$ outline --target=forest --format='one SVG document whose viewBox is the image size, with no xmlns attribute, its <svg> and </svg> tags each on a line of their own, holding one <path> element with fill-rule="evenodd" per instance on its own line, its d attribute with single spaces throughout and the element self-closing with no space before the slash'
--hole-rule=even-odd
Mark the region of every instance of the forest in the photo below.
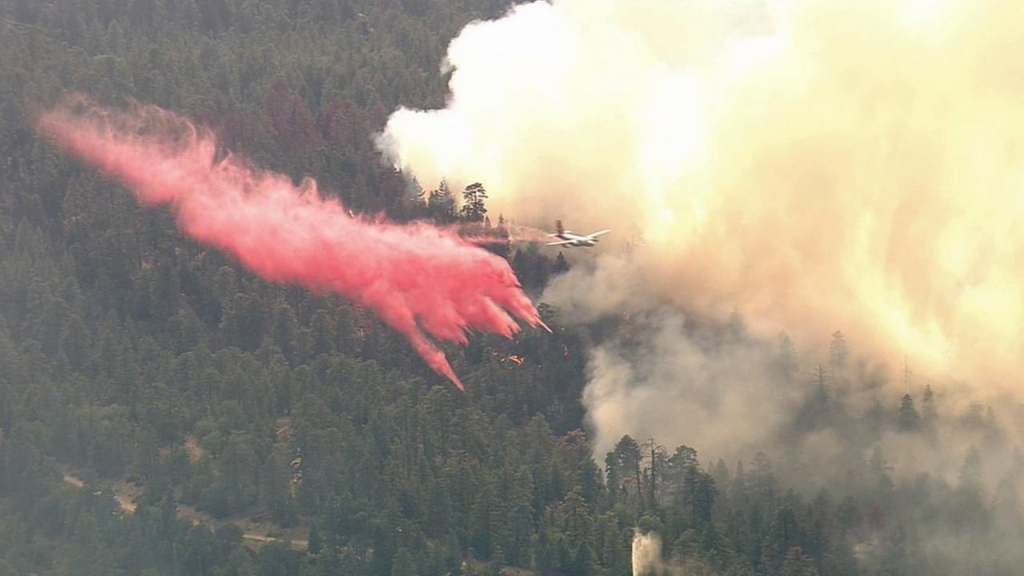
<svg viewBox="0 0 1024 576">
<path fill-rule="evenodd" d="M 588 346 L 632 327 L 627 316 L 591 329 L 564 322 L 557 307 L 537 303 L 552 332 L 526 329 L 513 339 L 475 334 L 467 347 L 443 347 L 468 388 L 464 394 L 427 367 L 399 334 L 350 301 L 261 280 L 227 256 L 181 235 L 167 210 L 142 208 L 122 189 L 35 134 L 32 115 L 74 90 L 112 107 L 135 101 L 170 108 L 213 128 L 225 146 L 296 180 L 309 175 L 353 210 L 402 221 L 477 222 L 500 229 L 506 215 L 487 213 L 486 182 L 455 191 L 444 182 L 423 191 L 382 161 L 372 139 L 395 108 L 443 106 L 447 77 L 438 70 L 448 43 L 468 21 L 500 16 L 507 3 L 490 0 L 0 0 L 0 536 L 0 575 L 349 576 L 478 575 L 632 575 L 634 537 L 656 533 L 663 548 L 650 569 L 657 574 L 774 576 L 1009 575 L 1024 566 L 1024 515 L 1018 490 L 1024 485 L 1023 423 L 981 404 L 945 405 L 939 386 L 882 387 L 854 364 L 841 330 L 823 337 L 831 354 L 819 364 L 798 358 L 789 341 L 755 342 L 739 321 L 703 330 L 710 351 L 723 341 L 746 341 L 769 350 L 760 369 L 775 386 L 797 391 L 801 400 L 777 430 L 766 430 L 764 447 L 729 462 L 705 447 L 624 436 L 607 454 L 594 454 L 581 396 L 587 383 Z M 533 298 L 572 264 L 559 252 L 513 242 L 497 246 Z M 827 432 L 836 438 L 835 458 L 822 467 L 799 449 Z M 930 471 L 922 463 L 941 455 L 950 474 Z M 904 449 L 887 453 L 878 442 L 884 436 L 899 439 Z M 874 394 L 866 411 L 853 400 Z"/>
</svg>

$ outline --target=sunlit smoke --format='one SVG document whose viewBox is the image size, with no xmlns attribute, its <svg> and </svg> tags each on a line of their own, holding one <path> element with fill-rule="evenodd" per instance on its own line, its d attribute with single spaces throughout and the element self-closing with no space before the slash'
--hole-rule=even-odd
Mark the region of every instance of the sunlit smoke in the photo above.
<svg viewBox="0 0 1024 576">
<path fill-rule="evenodd" d="M 1016 56 L 1024 47 L 1024 5 L 1000 0 L 795 0 L 771 2 L 555 0 L 516 6 L 503 19 L 469 24 L 449 47 L 446 64 L 452 70 L 448 108 L 432 111 L 399 110 L 391 117 L 379 143 L 395 162 L 423 182 L 481 182 L 488 187 L 490 209 L 539 226 L 555 218 L 571 219 L 575 228 L 635 229 L 638 233 L 610 238 L 605 246 L 633 245 L 629 291 L 637 301 L 656 295 L 711 316 L 740 312 L 755 333 L 772 337 L 784 328 L 801 347 L 824 341 L 839 328 L 859 350 L 895 364 L 907 356 L 918 372 L 967 379 L 983 392 L 1019 394 L 1014 384 L 1024 346 L 1024 226 L 1024 106 L 1024 65 Z"/>
<path fill-rule="evenodd" d="M 655 532 L 642 533 L 638 530 L 634 535 L 631 552 L 632 570 L 632 576 L 682 576 L 682 571 L 664 562 L 662 558 L 662 542 L 660 536 Z"/>
<path fill-rule="evenodd" d="M 634 536 L 632 544 L 632 572 L 633 576 L 648 576 L 658 568 L 661 564 L 661 542 L 659 537 L 655 533 L 643 534 L 637 532 Z"/>
<path fill-rule="evenodd" d="M 38 117 L 38 128 L 71 153 L 125 184 L 143 205 L 170 204 L 183 231 L 194 238 L 230 253 L 249 269 L 271 281 L 301 285 L 315 291 L 337 293 L 373 310 L 382 320 L 406 336 L 414 348 L 432 368 L 462 388 L 446 357 L 427 336 L 465 345 L 469 329 L 487 330 L 510 337 L 520 329 L 514 317 L 534 326 L 542 325 L 537 311 L 523 292 L 507 261 L 465 241 L 456 234 L 424 223 L 402 225 L 353 217 L 338 200 L 320 196 L 315 181 L 307 179 L 298 188 L 285 176 L 256 169 L 234 155 L 218 160 L 217 144 L 211 134 L 181 117 L 154 107 L 137 107 L 126 113 L 101 109 L 78 97 Z"/>
</svg>

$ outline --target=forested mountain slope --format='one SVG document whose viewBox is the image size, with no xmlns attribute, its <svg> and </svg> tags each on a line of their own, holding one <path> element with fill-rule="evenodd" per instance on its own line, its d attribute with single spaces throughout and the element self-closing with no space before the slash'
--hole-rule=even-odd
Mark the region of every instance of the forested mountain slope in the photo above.
<svg viewBox="0 0 1024 576">
<path fill-rule="evenodd" d="M 143 209 L 123 190 L 35 135 L 32 115 L 70 90 L 116 106 L 128 98 L 174 109 L 214 128 L 229 149 L 296 178 L 312 176 L 356 211 L 447 222 L 481 216 L 457 211 L 446 185 L 420 195 L 375 152 L 372 137 L 396 106 L 439 106 L 445 99 L 445 78 L 437 72 L 447 43 L 469 20 L 499 15 L 505 3 L 491 0 L 71 0 L 63 2 L 0 1 L 0 574 L 327 575 L 495 574 L 510 568 L 538 574 L 630 574 L 633 533 L 656 531 L 665 542 L 666 569 L 693 574 L 1009 574 L 1023 560 L 1012 542 L 1024 535 L 1017 492 L 1024 460 L 994 488 L 979 481 L 980 455 L 966 460 L 960 480 L 899 476 L 872 443 L 885 428 L 927 440 L 938 410 L 932 398 L 884 397 L 868 414 L 846 407 L 835 385 L 803 382 L 784 347 L 765 369 L 782 386 L 799 387 L 807 401 L 787 430 L 790 439 L 834 427 L 849 432 L 848 483 L 810 482 L 796 454 L 754 453 L 735 465 L 686 446 L 664 448 L 654 439 L 624 438 L 606 460 L 596 461 L 587 440 L 580 397 L 586 380 L 587 345 L 607 332 L 629 331 L 629 319 L 591 331 L 563 327 L 558 310 L 540 305 L 553 333 L 527 330 L 512 340 L 477 334 L 466 348 L 445 349 L 468 388 L 464 395 L 425 366 L 402 338 L 366 312 L 340 299 L 264 282 L 224 255 L 181 236 L 167 211 Z M 523 244 L 501 249 L 534 295 L 567 264 Z M 962 418 L 977 438 L 1005 448 L 1016 442 L 980 406 Z M 267 542 L 242 537 L 254 518 L 271 524 L 282 540 Z M 721 338 L 746 338 L 723 328 Z"/>
</svg>

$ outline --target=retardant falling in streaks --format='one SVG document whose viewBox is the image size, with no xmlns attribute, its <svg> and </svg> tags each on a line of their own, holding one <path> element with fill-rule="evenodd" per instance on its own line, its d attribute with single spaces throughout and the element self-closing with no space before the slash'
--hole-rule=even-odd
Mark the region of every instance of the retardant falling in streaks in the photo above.
<svg viewBox="0 0 1024 576">
<path fill-rule="evenodd" d="M 39 116 L 36 126 L 64 149 L 125 184 L 143 205 L 171 205 L 181 230 L 190 236 L 232 254 L 245 266 L 268 280 L 299 285 L 318 292 L 334 292 L 374 311 L 386 323 L 403 334 L 430 367 L 463 388 L 444 354 L 429 337 L 465 345 L 469 329 L 488 331 L 510 337 L 520 329 L 517 318 L 532 326 L 543 326 L 539 314 L 524 292 L 506 260 L 460 238 L 454 231 L 441 229 L 426 223 L 399 224 L 353 216 L 337 199 L 321 197 L 315 181 L 308 179 L 296 187 L 287 176 L 257 169 L 238 156 L 218 154 L 217 142 L 210 133 L 178 115 L 152 106 L 137 106 L 124 113 L 103 109 L 82 98 L 74 98 Z"/>
</svg>

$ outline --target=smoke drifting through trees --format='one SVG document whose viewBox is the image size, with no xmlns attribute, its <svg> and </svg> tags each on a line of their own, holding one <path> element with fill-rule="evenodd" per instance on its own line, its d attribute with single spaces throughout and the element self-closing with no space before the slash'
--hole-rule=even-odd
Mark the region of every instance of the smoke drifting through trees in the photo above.
<svg viewBox="0 0 1024 576">
<path fill-rule="evenodd" d="M 594 345 L 589 353 L 583 401 L 596 459 L 606 461 L 610 489 L 645 510 L 675 510 L 680 496 L 670 488 L 668 459 L 661 456 L 680 444 L 697 448 L 696 458 L 713 476 L 713 514 L 720 528 L 732 521 L 738 486 L 776 485 L 775 492 L 758 492 L 757 502 L 794 497 L 782 491 L 792 489 L 806 501 L 863 502 L 863 515 L 830 537 L 853 546 L 849 553 L 874 570 L 894 561 L 907 533 L 915 534 L 913 544 L 932 566 L 949 566 L 969 571 L 991 566 L 994 574 L 1012 563 L 1020 533 L 1019 496 L 1024 480 L 1019 438 L 1024 434 L 1024 414 L 1018 405 L 987 406 L 960 402 L 956 382 L 923 379 L 901 365 L 887 368 L 864 358 L 864 343 L 835 329 L 820 335 L 817 355 L 799 356 L 785 333 L 768 340 L 752 336 L 738 315 L 723 323 L 694 313 L 685 313 L 644 289 L 629 259 L 603 253 L 594 262 L 582 261 L 552 281 L 541 299 L 555 309 L 559 322 L 576 325 Z M 678 532 L 652 526 L 670 543 L 664 557 L 654 554 L 634 574 L 714 573 Z M 809 543 L 798 538 L 776 547 L 777 567 L 806 565 Z M 631 459 L 619 457 L 627 434 L 644 442 Z M 649 550 L 655 533 L 634 540 L 634 561 L 638 550 Z M 844 562 L 831 559 L 821 574 L 843 573 L 833 568 Z M 989 516 L 986 503 L 1000 502 L 1001 512 Z M 963 545 L 983 538 L 984 546 Z"/>
<path fill-rule="evenodd" d="M 298 188 L 286 177 L 254 168 L 235 155 L 219 159 L 216 140 L 208 133 L 181 117 L 159 108 L 138 106 L 125 113 L 100 109 L 79 97 L 39 116 L 38 129 L 56 140 L 60 146 L 128 186 L 143 205 L 170 205 L 184 233 L 232 254 L 247 267 L 268 280 L 301 285 L 315 291 L 337 293 L 373 310 L 382 320 L 406 336 L 418 354 L 435 370 L 462 388 L 446 357 L 427 336 L 465 345 L 469 329 L 487 330 L 510 337 L 520 329 L 513 316 L 533 326 L 542 325 L 538 312 L 521 289 L 508 261 L 460 239 L 456 233 L 424 224 L 399 225 L 353 217 L 338 200 L 320 197 L 315 180 L 307 179 Z"/>
<path fill-rule="evenodd" d="M 763 449 L 787 472 L 784 481 L 811 494 L 825 486 L 840 495 L 870 492 L 863 479 L 900 483 L 901 493 L 925 495 L 916 475 L 934 483 L 935 509 L 971 459 L 981 497 L 1019 489 L 1020 475 L 1011 469 L 1022 393 L 1017 384 L 1024 317 L 1020 177 L 1024 165 L 1018 65 L 1013 55 L 1024 47 L 1023 8 L 1003 2 L 815 0 L 768 2 L 749 12 L 718 1 L 632 3 L 622 0 L 556 0 L 516 6 L 503 19 L 470 24 L 448 47 L 451 98 L 446 109 L 395 112 L 378 142 L 396 164 L 422 181 L 487 182 L 490 209 L 538 226 L 554 217 L 571 218 L 573 228 L 622 230 L 551 284 L 543 297 L 562 322 L 586 324 L 594 342 L 583 399 L 598 461 L 624 434 L 697 447 L 704 458 L 748 458 Z M 959 512 L 949 511 L 952 528 L 923 518 L 906 518 L 937 551 L 958 530 Z M 916 374 L 909 385 L 901 375 L 905 360 Z M 729 331 L 733 313 L 744 320 L 744 330 Z M 929 381 L 937 394 L 926 403 L 922 391 Z M 987 417 L 985 403 L 1009 409 Z M 990 539 L 989 551 L 1010 544 Z M 608 253 L 626 244 L 626 255 Z"/>
<path fill-rule="evenodd" d="M 632 572 L 634 576 L 647 576 L 651 574 L 659 574 L 666 571 L 662 561 L 661 541 L 657 534 L 644 534 L 636 533 L 632 542 Z"/>
<path fill-rule="evenodd" d="M 451 43 L 446 64 L 452 69 L 450 106 L 434 111 L 398 110 L 379 141 L 395 162 L 424 181 L 487 182 L 491 210 L 539 224 L 556 215 L 572 218 L 574 228 L 636 228 L 644 244 L 632 252 L 638 284 L 691 310 L 723 319 L 737 309 L 757 335 L 772 337 L 784 328 L 803 351 L 838 328 L 865 352 L 896 366 L 906 355 L 919 372 L 968 380 L 990 397 L 1021 394 L 1010 384 L 1021 363 L 1024 274 L 1019 266 L 1024 234 L 1016 224 L 1024 209 L 1018 189 L 1024 151 L 1017 143 L 1024 124 L 1015 55 L 1024 45 L 1018 5 L 997 0 L 932 2 L 873 0 L 767 2 L 753 11 L 714 1 L 637 3 L 620 0 L 560 0 L 515 6 L 504 19 L 471 24 Z"/>
<path fill-rule="evenodd" d="M 972 445 L 982 452 L 984 484 L 991 490 L 1007 474 L 1024 418 L 1019 404 L 997 405 L 994 410 L 979 402 L 962 402 L 958 382 L 925 379 L 871 361 L 862 352 L 865 342 L 849 339 L 840 331 L 822 334 L 817 348 L 829 354 L 799 356 L 789 337 L 781 333 L 770 339 L 753 336 L 739 314 L 724 323 L 684 312 L 651 295 L 648 307 L 636 305 L 643 290 L 628 260 L 604 254 L 593 264 L 580 263 L 551 282 L 541 299 L 557 310 L 559 321 L 581 328 L 593 344 L 587 363 L 588 385 L 582 393 L 596 458 L 600 460 L 625 433 L 641 439 L 653 436 L 670 445 L 686 443 L 710 457 L 733 462 L 763 450 L 774 456 L 798 457 L 812 474 L 797 474 L 786 483 L 812 490 L 843 484 L 849 460 L 866 460 L 876 446 L 900 462 L 896 474 L 902 478 L 925 472 L 955 482 Z"/>
</svg>

